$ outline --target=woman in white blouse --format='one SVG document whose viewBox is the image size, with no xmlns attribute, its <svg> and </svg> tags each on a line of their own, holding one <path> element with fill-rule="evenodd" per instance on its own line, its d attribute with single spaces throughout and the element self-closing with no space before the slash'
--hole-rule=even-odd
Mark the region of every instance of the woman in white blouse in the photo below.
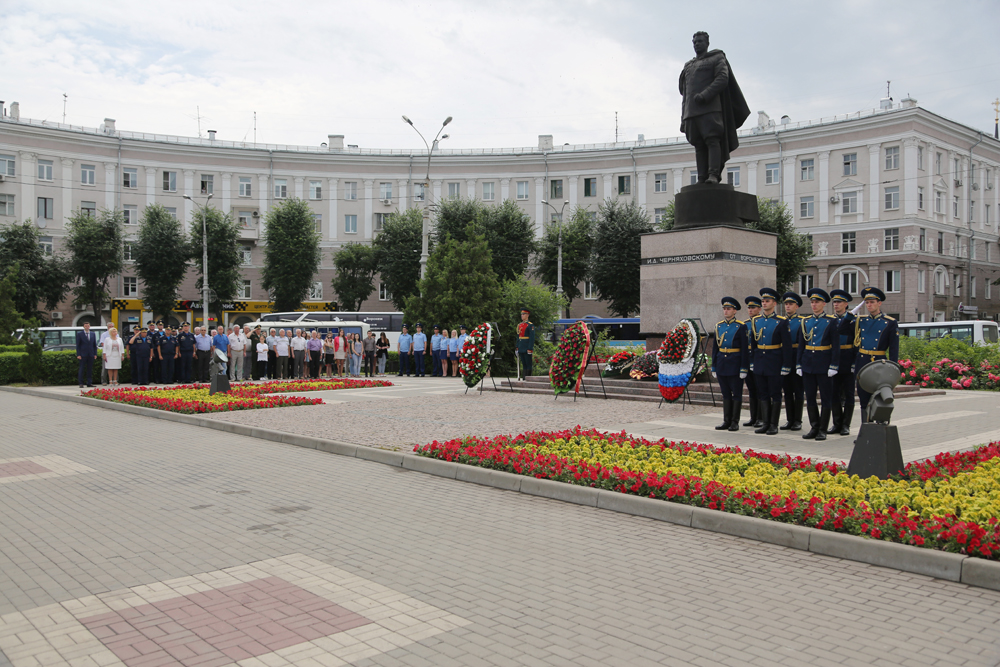
<svg viewBox="0 0 1000 667">
<path fill-rule="evenodd" d="M 108 380 L 110 385 L 114 386 L 118 386 L 118 374 L 121 367 L 124 354 L 124 342 L 118 335 L 117 329 L 112 327 L 109 331 L 109 335 L 102 344 L 102 354 L 103 366 L 108 372 Z"/>
</svg>

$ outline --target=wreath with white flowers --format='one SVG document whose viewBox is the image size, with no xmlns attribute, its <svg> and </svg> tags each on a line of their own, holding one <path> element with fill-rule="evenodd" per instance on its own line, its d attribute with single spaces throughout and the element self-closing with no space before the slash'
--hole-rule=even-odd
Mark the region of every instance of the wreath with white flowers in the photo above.
<svg viewBox="0 0 1000 667">
<path fill-rule="evenodd" d="M 699 334 L 697 325 L 691 319 L 683 319 L 666 336 L 657 354 L 658 367 L 658 382 L 661 395 L 666 402 L 674 402 L 681 396 L 694 375 L 695 355 Z"/>
<path fill-rule="evenodd" d="M 467 337 L 459 355 L 459 370 L 465 384 L 470 388 L 474 387 L 482 380 L 485 375 L 488 363 L 487 337 L 490 330 L 490 323 L 483 323 L 474 329 Z"/>
</svg>

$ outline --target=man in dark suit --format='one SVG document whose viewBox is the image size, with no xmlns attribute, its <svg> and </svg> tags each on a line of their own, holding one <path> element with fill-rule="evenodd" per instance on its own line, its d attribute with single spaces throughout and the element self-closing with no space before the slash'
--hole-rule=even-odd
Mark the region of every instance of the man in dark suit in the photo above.
<svg viewBox="0 0 1000 667">
<path fill-rule="evenodd" d="M 78 377 L 79 387 L 83 389 L 85 379 L 87 387 L 93 387 L 92 380 L 93 366 L 97 353 L 97 343 L 96 334 L 90 331 L 90 323 L 88 322 L 83 325 L 84 331 L 78 331 L 76 335 L 76 355 L 79 363 L 78 368 Z"/>
</svg>

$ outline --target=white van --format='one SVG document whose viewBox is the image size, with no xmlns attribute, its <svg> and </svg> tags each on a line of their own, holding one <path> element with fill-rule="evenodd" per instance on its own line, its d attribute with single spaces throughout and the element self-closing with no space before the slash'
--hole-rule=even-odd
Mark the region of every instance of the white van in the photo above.
<svg viewBox="0 0 1000 667">
<path fill-rule="evenodd" d="M 998 323 L 990 320 L 969 320 L 965 321 L 930 322 L 918 323 L 900 323 L 898 327 L 900 335 L 931 341 L 946 337 L 950 337 L 971 344 L 985 344 L 998 342 Z"/>
<path fill-rule="evenodd" d="M 67 326 L 63 327 L 41 327 L 37 329 L 44 351 L 65 350 L 75 350 L 76 342 L 76 333 L 85 329 L 81 326 Z M 105 326 L 92 326 L 90 330 L 95 333 L 96 339 L 100 341 L 101 336 L 109 328 Z M 23 337 L 24 329 L 17 329 L 14 337 L 19 340 Z"/>
<path fill-rule="evenodd" d="M 362 340 L 366 339 L 370 329 L 369 325 L 363 322 L 318 322 L 305 319 L 292 320 L 275 320 L 248 322 L 243 326 L 249 326 L 252 330 L 259 324 L 266 335 L 272 328 L 276 330 L 284 329 L 294 335 L 294 329 L 302 329 L 304 335 L 314 330 L 318 331 L 324 337 L 328 333 L 338 330 L 345 334 L 360 334 Z"/>
</svg>

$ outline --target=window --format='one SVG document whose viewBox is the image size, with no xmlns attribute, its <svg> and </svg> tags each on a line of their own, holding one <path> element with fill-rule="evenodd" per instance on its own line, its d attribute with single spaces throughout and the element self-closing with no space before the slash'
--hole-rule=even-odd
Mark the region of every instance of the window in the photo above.
<svg viewBox="0 0 1000 667">
<path fill-rule="evenodd" d="M 51 181 L 53 180 L 53 162 L 46 160 L 39 160 L 37 163 L 37 174 L 38 180 Z"/>
<path fill-rule="evenodd" d="M 841 271 L 840 288 L 855 296 L 858 292 L 858 272 L 853 270 Z"/>
<path fill-rule="evenodd" d="M 851 254 L 856 252 L 856 232 L 844 232 L 842 235 L 842 254 Z"/>
<path fill-rule="evenodd" d="M 952 277 L 952 283 L 954 286 L 954 296 L 961 296 L 961 286 L 959 280 L 959 274 L 955 273 Z"/>
<path fill-rule="evenodd" d="M 252 197 L 252 181 L 250 177 L 239 177 L 239 197 Z"/>
<path fill-rule="evenodd" d="M 587 211 L 586 213 L 588 221 L 596 222 L 597 220 L 597 212 L 593 211 Z"/>
<path fill-rule="evenodd" d="M 308 300 L 323 300 L 323 282 L 317 281 L 312 284 L 308 298 Z"/>
<path fill-rule="evenodd" d="M 322 214 L 315 214 L 315 212 L 312 216 L 313 218 L 315 231 L 320 234 L 322 233 Z"/>
<path fill-rule="evenodd" d="M 971 259 L 976 260 L 977 258 L 977 244 L 975 240 L 970 238 L 971 255 Z"/>
<path fill-rule="evenodd" d="M 735 187 L 740 187 L 740 167 L 727 167 L 727 180 L 729 184 Z"/>
<path fill-rule="evenodd" d="M 54 202 L 53 198 L 37 198 L 37 219 L 52 219 L 54 214 Z"/>
<path fill-rule="evenodd" d="M 897 210 L 899 207 L 899 186 L 886 187 L 884 193 L 885 203 L 885 210 Z"/>
<path fill-rule="evenodd" d="M 898 270 L 886 270 L 884 273 L 885 281 L 884 283 L 885 287 L 884 291 L 887 293 L 897 293 L 901 291 L 900 274 L 902 273 Z"/>
<path fill-rule="evenodd" d="M 780 177 L 780 163 L 770 163 L 765 165 L 765 184 L 775 184 L 779 183 Z"/>
<path fill-rule="evenodd" d="M 800 180 L 805 181 L 809 181 L 814 180 L 814 159 L 803 159 L 800 163 Z"/>
<path fill-rule="evenodd" d="M 584 178 L 584 197 L 597 197 L 597 177 L 591 178 Z"/>
<path fill-rule="evenodd" d="M 976 203 L 974 200 L 970 202 L 969 222 L 974 222 L 974 214 L 976 206 L 975 207 Z"/>
<path fill-rule="evenodd" d="M 563 199 L 563 181 L 560 179 L 554 179 L 550 181 L 550 200 L 559 200 Z"/>
<path fill-rule="evenodd" d="M 275 199 L 283 199 L 287 198 L 287 179 L 275 179 L 274 182 L 274 195 L 273 195 Z"/>
<path fill-rule="evenodd" d="M 585 281 L 584 298 L 586 300 L 597 300 L 598 298 L 597 290 L 592 281 Z"/>
<path fill-rule="evenodd" d="M 461 184 L 456 182 L 448 183 L 448 196 L 452 199 L 456 199 L 460 197 L 460 188 Z"/>
<path fill-rule="evenodd" d="M 842 194 L 842 214 L 852 214 L 858 212 L 858 191 L 850 191 Z"/>
<path fill-rule="evenodd" d="M 977 293 L 976 289 L 977 287 L 977 279 L 974 275 L 970 280 L 970 298 L 975 300 Z"/>
<path fill-rule="evenodd" d="M 990 208 L 990 204 L 985 204 L 984 207 L 984 222 L 986 226 L 991 226 Z"/>
<path fill-rule="evenodd" d="M 940 176 L 942 172 L 942 152 L 935 152 L 935 174 Z"/>
<path fill-rule="evenodd" d="M 654 192 L 658 193 L 663 192 L 668 192 L 667 175 L 666 173 L 656 173 L 654 176 Z M 585 179 L 585 188 L 586 186 L 586 181 L 591 179 Z M 736 168 L 737 173 L 738 175 L 738 168 Z M 596 179 L 594 179 L 596 186 Z"/>
<path fill-rule="evenodd" d="M 253 262 L 252 253 L 252 246 L 245 245 L 240 247 L 241 261 L 242 266 L 252 266 Z"/>
<path fill-rule="evenodd" d="M 917 190 L 918 190 L 918 210 L 924 210 L 925 206 L 924 201 L 924 189 L 922 186 L 918 186 Z"/>
<path fill-rule="evenodd" d="M 357 182 L 344 182 L 344 200 L 357 200 Z"/>
<path fill-rule="evenodd" d="M 666 208 L 654 208 L 654 222 L 657 226 L 662 223 L 666 212 Z"/>
<path fill-rule="evenodd" d="M 934 210 L 935 208 L 935 213 L 939 214 L 943 213 L 943 192 L 939 191 L 935 191 L 935 203 Z"/>
<path fill-rule="evenodd" d="M 899 149 L 898 145 L 893 147 L 887 147 L 885 150 L 885 170 L 899 169 Z"/>
<path fill-rule="evenodd" d="M 134 297 L 138 295 L 137 278 L 135 277 L 123 277 L 123 287 L 122 294 L 126 297 Z"/>
<path fill-rule="evenodd" d="M 126 261 L 133 261 L 133 243 L 129 242 L 124 242 L 123 247 L 123 259 Z"/>
<path fill-rule="evenodd" d="M 960 158 L 954 158 L 953 160 L 952 175 L 954 179 L 958 180 L 961 175 L 960 162 Z"/>
<path fill-rule="evenodd" d="M 919 234 L 919 251 L 926 251 L 926 229 L 920 227 Z"/>
<path fill-rule="evenodd" d="M 138 172 L 137 168 L 122 168 L 122 186 L 125 188 L 131 188 L 133 189 L 138 187 Z"/>
<path fill-rule="evenodd" d="M 811 274 L 800 274 L 799 294 L 805 295 L 808 291 L 814 287 L 814 276 Z"/>
<path fill-rule="evenodd" d="M 926 287 L 926 274 L 925 270 L 919 270 L 917 273 L 917 289 L 918 293 L 925 293 Z"/>
<path fill-rule="evenodd" d="M 853 176 L 857 175 L 857 153 L 849 153 L 847 154 L 843 154 L 843 176 Z"/>
<path fill-rule="evenodd" d="M 390 214 L 384 213 L 375 213 L 373 223 L 375 231 L 383 231 L 385 224 L 388 219 Z"/>
<path fill-rule="evenodd" d="M 698 180 L 698 176 L 697 171 L 691 171 L 689 175 L 689 185 L 693 185 L 697 184 Z"/>
<path fill-rule="evenodd" d="M 168 192 L 176 192 L 177 188 L 177 172 L 173 171 L 164 171 L 162 175 L 162 190 Z"/>
<path fill-rule="evenodd" d="M 357 215 L 345 215 L 345 233 L 357 233 Z"/>
<path fill-rule="evenodd" d="M 251 280 L 244 279 L 243 282 L 242 287 L 237 298 L 247 300 L 251 299 L 252 291 L 252 284 Z"/>
<path fill-rule="evenodd" d="M 937 251 L 940 255 L 944 253 L 944 235 L 943 231 L 938 233 Z"/>
<path fill-rule="evenodd" d="M 482 197 L 484 201 L 493 201 L 495 192 L 494 193 L 495 185 L 493 182 L 484 182 L 482 185 L 482 190 L 483 194 Z"/>
<path fill-rule="evenodd" d="M 92 217 L 96 216 L 96 202 L 81 201 L 81 212 L 88 215 Z"/>
<path fill-rule="evenodd" d="M 391 301 L 392 297 L 391 293 L 386 283 L 380 282 L 379 285 L 379 301 Z"/>
<path fill-rule="evenodd" d="M 15 175 L 15 157 L 8 155 L 0 155 L 0 175 L 13 176 Z"/>
<path fill-rule="evenodd" d="M 124 224 L 129 225 L 138 225 L 139 221 L 138 205 L 124 205 L 123 210 L 124 220 Z"/>
<path fill-rule="evenodd" d="M 945 292 L 946 275 L 944 271 L 936 271 L 934 274 L 934 293 L 938 295 L 943 295 Z"/>
<path fill-rule="evenodd" d="M 8 194 L 0 194 L 0 215 L 9 216 L 15 215 L 14 208 L 14 195 Z"/>
<path fill-rule="evenodd" d="M 899 228 L 886 228 L 884 231 L 884 250 L 888 251 L 891 250 L 899 250 Z"/>
<path fill-rule="evenodd" d="M 95 185 L 96 177 L 96 170 L 95 165 L 81 164 L 81 185 Z"/>
<path fill-rule="evenodd" d="M 309 180 L 309 198 L 312 200 L 318 200 L 322 199 L 322 188 L 321 181 L 317 180 Z"/>
<path fill-rule="evenodd" d="M 41 250 L 44 255 L 53 255 L 53 240 L 51 236 L 40 236 L 39 239 L 39 246 Z"/>
<path fill-rule="evenodd" d="M 205 195 L 214 193 L 214 176 L 212 175 L 202 174 L 200 181 L 200 190 L 201 194 Z"/>
<path fill-rule="evenodd" d="M 992 299 L 992 283 L 990 280 L 986 280 L 985 295 L 985 299 Z"/>
<path fill-rule="evenodd" d="M 959 218 L 959 196 L 953 196 L 953 215 L 955 218 Z"/>
<path fill-rule="evenodd" d="M 917 168 L 920 170 L 924 170 L 924 148 L 921 146 L 917 146 Z"/>
<path fill-rule="evenodd" d="M 165 207 L 168 214 L 172 216 L 176 221 L 177 219 L 177 211 L 176 207 Z"/>
<path fill-rule="evenodd" d="M 519 200 L 527 200 L 529 196 L 529 181 L 516 181 L 516 198 Z"/>
<path fill-rule="evenodd" d="M 425 201 L 425 185 L 422 183 L 414 183 L 414 192 L 413 197 L 414 201 Z"/>
<path fill-rule="evenodd" d="M 246 229 L 252 227 L 252 212 L 248 211 L 239 211 L 237 215 L 239 226 Z"/>
<path fill-rule="evenodd" d="M 800 197 L 800 218 L 812 218 L 814 215 L 814 196 Z"/>
<path fill-rule="evenodd" d="M 393 196 L 393 190 L 391 182 L 380 182 L 379 187 L 379 198 L 382 200 L 391 200 Z"/>
<path fill-rule="evenodd" d="M 618 194 L 631 194 L 631 176 L 627 175 L 618 177 Z"/>
</svg>

